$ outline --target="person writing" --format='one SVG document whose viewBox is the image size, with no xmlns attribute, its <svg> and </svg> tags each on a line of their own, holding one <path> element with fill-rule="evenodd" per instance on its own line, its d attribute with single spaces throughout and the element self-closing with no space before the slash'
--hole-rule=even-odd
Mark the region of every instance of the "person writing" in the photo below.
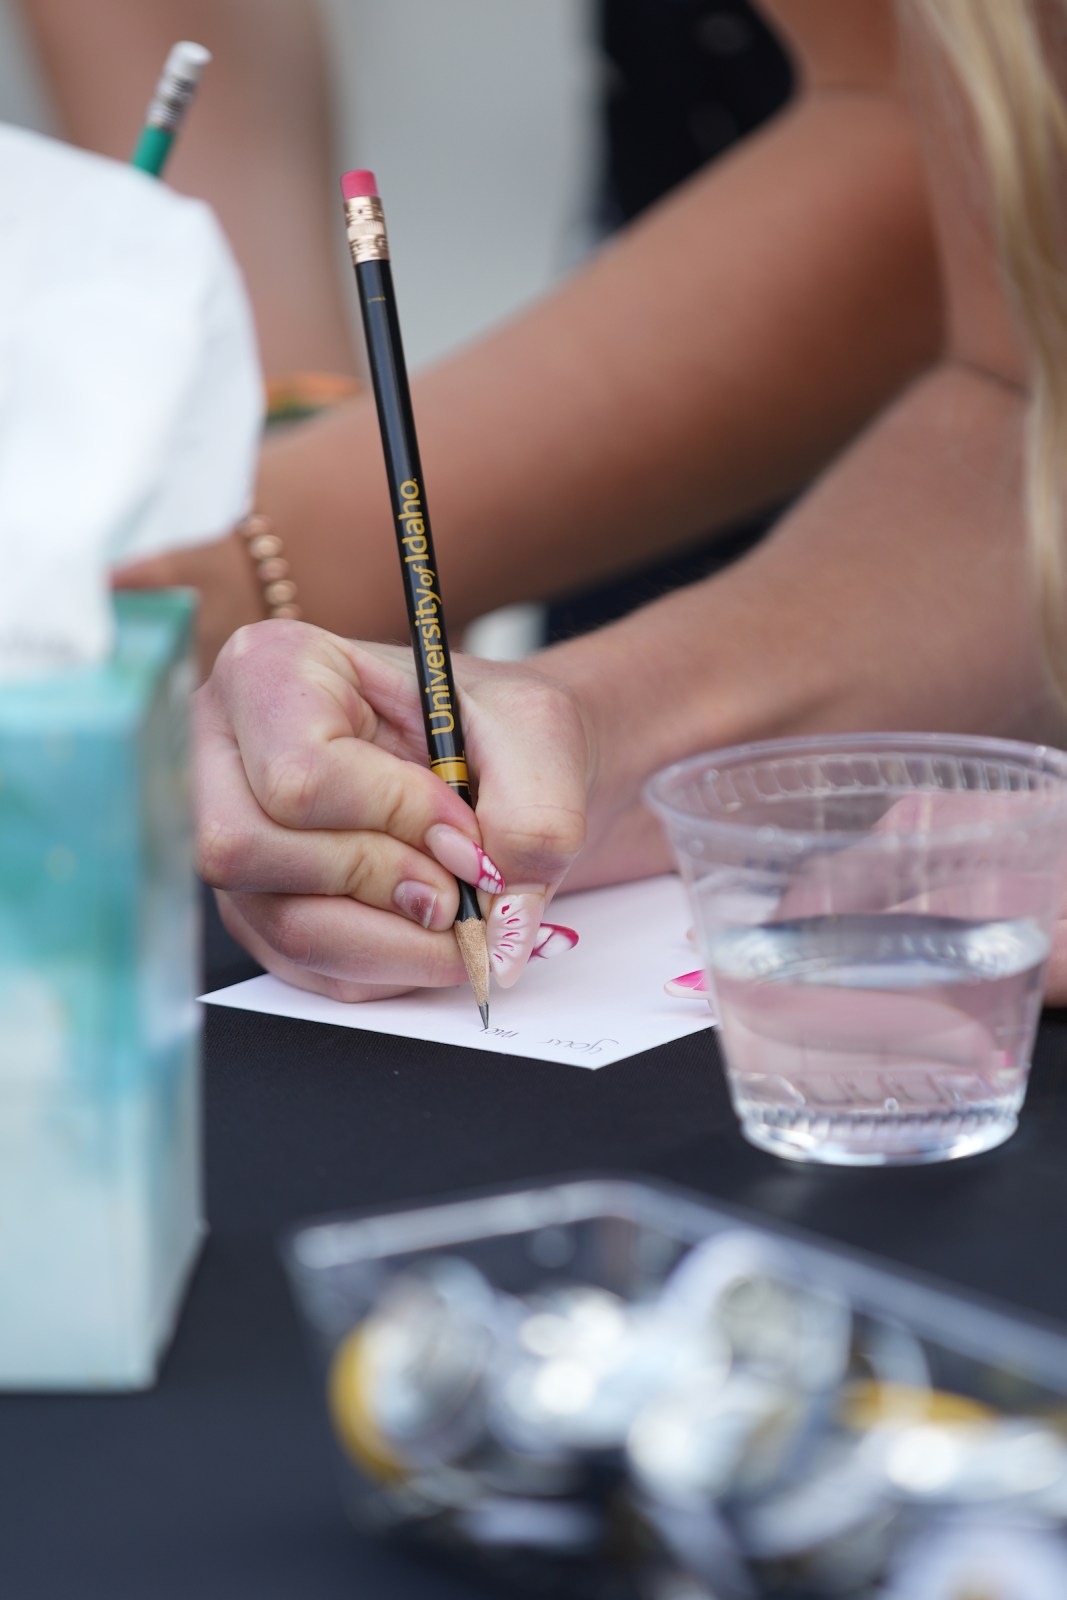
<svg viewBox="0 0 1067 1600">
<path fill-rule="evenodd" d="M 608 452 L 616 470 L 589 484 L 584 469 L 628 359 L 587 327 L 576 351 L 545 336 L 544 431 L 579 392 L 590 410 L 590 438 L 563 439 L 555 484 L 531 480 L 529 494 L 549 531 L 525 545 L 521 495 L 504 545 L 548 562 L 560 523 L 579 545 L 575 506 L 596 526 L 603 507 L 618 515 L 620 551 L 638 523 L 671 528 L 743 494 L 793 485 L 834 457 L 765 543 L 737 566 L 519 667 L 457 661 L 469 757 L 480 788 L 475 816 L 425 771 L 413 671 L 406 652 L 287 622 L 241 629 L 224 649 L 198 704 L 201 864 L 230 928 L 268 968 L 296 984 L 352 1000 L 463 979 L 451 936 L 455 872 L 476 883 L 484 852 L 522 907 L 525 935 L 509 979 L 541 940 L 551 893 L 664 870 L 667 851 L 639 796 L 651 770 L 699 749 L 780 733 L 857 728 L 969 729 L 1054 740 L 1065 728 L 1037 626 L 1030 557 L 1036 553 L 1046 598 L 1046 634 L 1055 658 L 1060 610 L 1057 471 L 1067 318 L 1058 273 L 1056 143 L 1064 112 L 1035 9 L 1020 0 L 914 0 L 897 8 L 837 0 L 778 0 L 770 7 L 801 68 L 801 98 L 750 156 L 784 161 L 764 190 L 776 201 L 719 251 L 708 242 L 703 319 L 723 329 L 720 361 L 741 327 L 749 334 L 751 377 L 730 412 L 716 402 L 721 367 L 693 334 L 683 401 L 656 364 L 682 291 L 668 280 L 656 295 L 627 302 L 629 344 L 646 355 L 648 393 Z M 468 399 L 450 425 L 462 455 L 463 411 L 501 403 L 490 352 L 470 355 Z M 768 238 L 771 215 L 820 236 L 808 255 L 780 228 Z M 733 299 L 723 299 L 716 257 L 737 255 Z M 607 301 L 623 248 L 596 266 Z M 1057 4 L 1041 20 L 1067 37 L 1067 12 Z M 662 236 L 651 227 L 630 246 L 653 255 Z M 731 184 L 748 157 L 740 154 L 712 176 Z M 437 516 L 439 472 L 427 458 L 427 477 Z M 451 602 L 452 553 L 439 548 Z M 700 234 L 688 238 L 686 280 Z M 523 341 L 526 324 L 496 337 Z"/>
</svg>

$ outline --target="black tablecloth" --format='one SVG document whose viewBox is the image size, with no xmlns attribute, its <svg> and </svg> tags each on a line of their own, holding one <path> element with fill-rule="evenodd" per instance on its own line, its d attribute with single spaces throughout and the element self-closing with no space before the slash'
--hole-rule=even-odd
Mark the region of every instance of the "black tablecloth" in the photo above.
<svg viewBox="0 0 1067 1600">
<path fill-rule="evenodd" d="M 739 1138 L 708 1032 L 595 1072 L 210 1007 L 206 1023 L 207 1199 L 211 1233 L 157 1390 L 129 1397 L 10 1397 L 0 1400 L 0 1598 L 16 1600 L 351 1600 L 355 1596 L 447 1600 L 472 1593 L 469 1582 L 359 1536 L 345 1522 L 334 1482 L 332 1448 L 277 1256 L 277 1232 L 295 1219 L 337 1209 L 389 1207 L 478 1187 L 594 1170 L 654 1175 L 869 1251 L 1067 1329 L 1067 1282 L 1060 1243 L 1067 1184 L 1061 1152 L 1067 1140 L 1067 1018 L 1045 1017 L 1021 1131 L 999 1151 L 941 1167 L 854 1172 L 795 1166 L 755 1151 Z M 208 976 L 216 986 L 256 970 L 211 926 Z"/>
</svg>

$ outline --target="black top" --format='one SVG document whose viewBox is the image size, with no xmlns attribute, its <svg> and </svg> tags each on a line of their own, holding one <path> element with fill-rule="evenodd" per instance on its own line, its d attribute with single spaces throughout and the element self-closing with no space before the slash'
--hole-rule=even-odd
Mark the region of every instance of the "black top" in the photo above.
<svg viewBox="0 0 1067 1600">
<path fill-rule="evenodd" d="M 599 41 L 605 64 L 603 81 L 604 159 L 600 222 L 607 233 L 626 223 L 781 109 L 794 87 L 791 64 L 774 35 L 747 0 L 601 0 L 598 9 Z"/>
<path fill-rule="evenodd" d="M 794 80 L 791 65 L 777 40 L 747 0 L 601 0 L 597 12 L 599 45 L 605 62 L 602 80 L 603 163 L 596 205 L 596 224 L 601 233 L 613 233 L 773 116 L 788 101 Z M 762 537 L 774 516 L 748 517 L 735 528 L 701 536 L 657 561 L 617 572 L 595 586 L 553 597 L 546 614 L 547 643 L 598 627 L 668 591 L 711 575 L 742 555 Z"/>
</svg>

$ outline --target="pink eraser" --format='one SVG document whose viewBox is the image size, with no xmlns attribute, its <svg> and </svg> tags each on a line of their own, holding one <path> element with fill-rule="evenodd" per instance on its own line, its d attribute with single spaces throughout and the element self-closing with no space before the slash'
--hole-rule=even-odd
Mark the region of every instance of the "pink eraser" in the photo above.
<svg viewBox="0 0 1067 1600">
<path fill-rule="evenodd" d="M 378 189 L 373 172 L 365 169 L 357 169 L 342 174 L 341 183 L 342 193 L 345 200 L 367 197 L 378 197 Z"/>
</svg>

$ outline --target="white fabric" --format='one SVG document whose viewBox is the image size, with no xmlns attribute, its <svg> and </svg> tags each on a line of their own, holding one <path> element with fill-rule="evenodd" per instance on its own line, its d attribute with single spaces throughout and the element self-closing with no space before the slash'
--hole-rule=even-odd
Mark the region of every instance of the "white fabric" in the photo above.
<svg viewBox="0 0 1067 1600">
<path fill-rule="evenodd" d="M 0 126 L 0 195 L 4 242 L 0 257 L 0 680 L 102 660 L 113 642 L 108 571 L 124 561 L 215 538 L 247 510 L 262 415 L 263 393 L 250 308 L 233 258 L 211 211 L 141 172 L 16 128 Z"/>
</svg>

